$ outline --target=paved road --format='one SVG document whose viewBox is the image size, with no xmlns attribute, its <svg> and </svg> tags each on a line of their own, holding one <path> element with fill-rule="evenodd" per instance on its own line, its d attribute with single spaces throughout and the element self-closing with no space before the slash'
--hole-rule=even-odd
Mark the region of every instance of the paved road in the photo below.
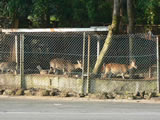
<svg viewBox="0 0 160 120">
<path fill-rule="evenodd" d="M 159 120 L 160 118 L 160 104 L 156 104 L 132 103 L 102 102 L 86 101 L 66 101 L 48 100 L 28 99 L 5 98 L 4 98 L 0 98 L 0 120 Z"/>
</svg>

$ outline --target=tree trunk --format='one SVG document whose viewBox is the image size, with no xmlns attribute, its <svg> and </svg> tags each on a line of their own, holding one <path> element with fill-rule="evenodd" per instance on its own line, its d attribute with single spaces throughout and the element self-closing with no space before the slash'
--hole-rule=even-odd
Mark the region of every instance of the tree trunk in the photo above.
<svg viewBox="0 0 160 120">
<path fill-rule="evenodd" d="M 109 28 L 109 31 L 103 47 L 98 58 L 97 59 L 96 63 L 94 67 L 93 72 L 92 74 L 95 75 L 99 72 L 101 66 L 105 55 L 107 55 L 107 52 L 111 44 L 112 40 L 113 33 L 114 34 L 118 33 L 119 26 L 120 12 L 120 0 L 114 0 L 114 7 L 113 11 L 112 24 Z"/>
<path fill-rule="evenodd" d="M 14 28 L 19 28 L 19 19 L 18 18 L 14 18 L 13 27 Z"/>
<path fill-rule="evenodd" d="M 128 28 L 128 32 L 129 34 L 134 33 L 134 0 L 127 0 L 127 7 L 128 19 L 129 23 Z"/>
<path fill-rule="evenodd" d="M 119 33 L 126 33 L 126 30 L 124 28 L 124 20 L 123 15 L 124 17 L 125 10 L 124 6 L 126 5 L 126 1 L 124 0 L 120 0 L 120 18 L 119 29 Z"/>
<path fill-rule="evenodd" d="M 46 15 L 46 27 L 49 28 L 50 26 L 50 17 L 49 10 L 47 10 Z"/>
<path fill-rule="evenodd" d="M 133 34 L 134 32 L 134 24 L 135 26 L 134 21 L 134 0 L 127 0 L 127 7 L 128 19 L 129 23 L 128 28 L 128 32 L 129 34 Z M 134 40 L 130 35 L 129 38 L 129 61 L 132 62 L 130 61 L 134 60 L 133 53 L 133 46 Z M 133 76 L 133 70 L 130 70 L 129 75 L 130 73 L 130 77 L 132 80 Z"/>
</svg>

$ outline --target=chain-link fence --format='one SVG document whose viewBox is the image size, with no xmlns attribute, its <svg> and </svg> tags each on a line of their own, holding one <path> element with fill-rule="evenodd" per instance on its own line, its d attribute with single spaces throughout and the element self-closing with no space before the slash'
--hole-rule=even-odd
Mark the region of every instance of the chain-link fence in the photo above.
<svg viewBox="0 0 160 120">
<path fill-rule="evenodd" d="M 156 67 L 157 60 L 156 43 L 156 36 L 152 36 L 152 38 L 148 40 L 148 36 L 143 34 L 135 34 L 133 35 L 117 35 L 113 36 L 109 47 L 107 53 L 104 57 L 102 68 L 99 74 L 100 75 L 107 79 L 108 78 L 112 79 L 113 78 L 122 78 L 121 74 L 124 70 L 125 73 L 125 70 L 119 69 L 119 71 L 118 72 L 118 68 L 121 67 L 127 70 L 128 72 L 133 68 L 133 73 L 132 79 L 151 79 L 156 78 L 157 72 L 156 74 L 156 69 L 153 68 Z M 91 72 L 93 68 L 97 59 L 96 51 L 95 47 L 96 47 L 93 39 L 92 38 L 91 51 L 92 51 L 91 56 L 91 66 L 90 64 Z M 100 45 L 100 51 L 103 47 L 104 45 L 104 42 L 107 36 L 106 35 L 102 35 L 100 38 L 101 38 Z M 124 76 L 126 79 L 130 79 L 129 74 L 126 73 Z M 136 63 L 132 67 L 131 63 L 132 61 Z M 112 72 L 112 68 L 114 69 L 115 68 L 117 70 L 113 71 Z M 111 72 L 113 73 L 112 75 L 108 73 Z M 152 73 L 150 70 L 152 66 Z M 108 77 L 107 74 L 109 74 Z M 111 70 L 107 70 L 110 69 L 111 69 Z"/>
<path fill-rule="evenodd" d="M 15 55 L 19 55 L 15 53 L 19 53 L 16 51 L 20 48 L 16 48 L 15 44 L 16 45 L 15 35 L 11 34 L 6 34 L 2 33 L 1 35 L 0 33 L 0 70 L 1 74 L 11 73 L 12 74 L 17 74 L 17 71 L 19 71 L 19 69 L 17 65 L 18 64 L 20 63 L 17 62 L 18 57 Z"/>
<path fill-rule="evenodd" d="M 131 91 L 136 91 L 136 89 L 142 90 L 140 89 L 144 87 L 151 89 L 152 89 L 153 84 L 152 82 L 157 79 L 157 37 L 152 35 L 152 36 L 144 34 L 128 34 L 126 35 L 116 35 L 112 36 L 111 41 L 109 44 L 108 50 L 107 51 L 103 58 L 104 58 L 102 63 L 100 67 L 100 70 L 98 74 L 99 77 L 102 81 L 105 80 L 105 82 L 98 82 L 92 79 L 90 81 L 90 87 L 91 91 L 95 91 L 94 86 L 98 89 L 102 89 L 103 87 L 103 91 L 127 91 L 130 89 L 135 89 Z M 90 60 L 91 58 L 90 67 L 91 73 L 97 61 L 95 60 L 98 60 L 96 54 L 93 54 L 96 49 L 95 48 L 95 41 L 92 39 Z M 99 36 L 101 40 L 98 46 L 100 46 L 100 52 L 104 45 L 107 36 L 105 35 L 101 35 L 103 36 Z M 141 85 L 136 86 L 133 85 L 133 81 L 141 82 Z M 148 81 L 144 83 L 143 82 L 143 81 Z M 100 91 L 102 90 L 98 90 L 96 91 Z M 120 82 L 123 81 L 125 82 Z"/>
<path fill-rule="evenodd" d="M 102 33 L 90 32 L 82 32 L 10 32 L 9 34 L 3 33 L 1 34 L 0 47 L 0 59 L 1 63 L 0 66 L 1 74 L 12 73 L 21 74 L 22 80 L 25 75 L 36 75 L 40 80 L 42 76 L 47 76 L 71 77 L 81 79 L 83 79 L 83 87 L 85 92 L 88 89 L 93 92 L 95 91 L 112 91 L 119 90 L 118 86 L 120 81 L 124 81 L 123 90 L 132 87 L 132 81 L 136 81 L 140 82 L 145 80 L 149 82 L 146 82 L 149 90 L 152 86 L 152 81 L 157 79 L 157 45 L 156 36 L 152 36 L 143 34 L 117 35 L 114 35 L 112 38 L 107 51 L 103 58 L 102 62 L 99 66 L 99 71 L 96 78 L 92 78 L 92 72 L 94 68 L 102 49 L 105 45 L 105 42 L 107 35 Z M 144 86 L 142 83 L 140 87 Z M 133 87 L 134 90 L 138 88 Z M 24 42 L 21 41 L 24 40 Z"/>
<path fill-rule="evenodd" d="M 25 74 L 35 74 L 39 73 L 44 74 L 46 73 L 51 74 L 61 75 L 66 74 L 70 74 L 79 72 L 75 70 L 79 68 L 81 69 L 81 65 L 79 65 L 79 61 L 81 64 L 82 56 L 82 51 L 83 45 L 82 40 L 83 38 L 82 33 L 74 33 L 76 34 L 70 33 L 30 33 L 28 34 L 24 34 L 24 66 Z"/>
</svg>

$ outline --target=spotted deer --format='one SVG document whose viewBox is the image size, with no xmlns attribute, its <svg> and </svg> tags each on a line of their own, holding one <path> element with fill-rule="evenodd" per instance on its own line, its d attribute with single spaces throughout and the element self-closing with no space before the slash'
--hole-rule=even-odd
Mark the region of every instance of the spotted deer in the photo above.
<svg viewBox="0 0 160 120">
<path fill-rule="evenodd" d="M 137 69 L 136 62 L 135 61 L 131 61 L 130 65 L 123 64 L 111 63 L 107 64 L 103 64 L 104 76 L 105 78 L 108 74 L 108 78 L 111 78 L 112 74 L 118 75 L 116 74 L 121 74 L 121 75 L 124 80 L 124 75 L 130 70 L 134 68 Z"/>
<path fill-rule="evenodd" d="M 49 73 L 53 73 L 52 72 L 55 74 L 57 70 L 61 70 L 64 74 L 66 70 L 65 67 L 65 60 L 60 58 L 54 58 L 56 59 L 52 59 L 50 62 L 50 69 Z"/>
<path fill-rule="evenodd" d="M 1 62 L 0 65 L 0 69 L 1 73 L 12 73 L 17 74 L 17 70 L 16 69 L 17 63 L 15 62 Z"/>
<path fill-rule="evenodd" d="M 77 59 L 77 64 L 73 64 L 71 61 L 62 59 L 63 58 L 54 58 L 56 59 L 52 59 L 50 62 L 50 73 L 53 72 L 55 74 L 57 70 L 61 70 L 63 73 L 64 74 L 68 73 L 68 75 L 71 74 L 72 70 L 78 69 L 78 68 L 82 69 L 82 65 L 80 61 L 78 60 Z"/>
<path fill-rule="evenodd" d="M 81 61 L 77 60 L 77 64 L 74 64 L 70 62 L 71 61 L 66 62 L 65 66 L 67 71 L 68 75 L 71 76 L 71 72 L 74 70 L 78 69 L 82 69 L 82 65 Z"/>
</svg>

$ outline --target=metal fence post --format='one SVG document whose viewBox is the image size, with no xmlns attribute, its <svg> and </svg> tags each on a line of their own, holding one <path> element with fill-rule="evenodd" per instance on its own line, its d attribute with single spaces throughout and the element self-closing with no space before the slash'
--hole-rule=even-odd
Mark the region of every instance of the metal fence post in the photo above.
<svg viewBox="0 0 160 120">
<path fill-rule="evenodd" d="M 159 56 L 159 40 L 158 35 L 156 39 L 157 39 L 157 92 L 160 93 L 160 74 L 159 76 L 160 69 L 159 71 L 160 67 Z"/>
<path fill-rule="evenodd" d="M 97 36 L 97 59 L 98 59 L 100 52 L 100 38 L 98 34 Z"/>
<path fill-rule="evenodd" d="M 88 35 L 88 55 L 87 68 L 87 93 L 89 93 L 90 89 L 89 91 L 90 87 L 90 35 Z"/>
<path fill-rule="evenodd" d="M 83 67 L 82 65 L 82 84 L 83 82 L 82 90 L 82 94 L 86 93 L 85 92 L 85 87 L 84 74 L 84 69 L 85 55 L 85 39 L 86 33 L 84 31 L 83 36 L 83 50 L 82 63 Z"/>
<path fill-rule="evenodd" d="M 18 37 L 19 36 L 15 35 L 15 53 L 17 66 L 16 67 L 16 71 L 18 68 Z"/>
<path fill-rule="evenodd" d="M 3 37 L 2 39 L 2 33 L 0 28 L 0 62 L 2 59 L 2 41 Z"/>
<path fill-rule="evenodd" d="M 134 58 L 133 55 L 133 41 L 134 43 L 133 39 L 132 34 L 129 34 L 129 65 Z M 130 70 L 129 74 L 129 78 L 132 79 L 133 79 L 133 70 Z"/>
<path fill-rule="evenodd" d="M 20 76 L 21 84 L 21 88 L 25 88 L 24 75 L 24 34 L 20 34 Z"/>
</svg>

